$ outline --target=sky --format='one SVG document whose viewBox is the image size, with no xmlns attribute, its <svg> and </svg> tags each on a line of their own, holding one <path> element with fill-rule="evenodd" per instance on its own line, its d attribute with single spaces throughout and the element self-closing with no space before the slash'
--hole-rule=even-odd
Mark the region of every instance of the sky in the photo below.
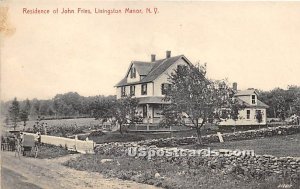
<svg viewBox="0 0 300 189">
<path fill-rule="evenodd" d="M 288 85 L 300 85 L 300 2 L 179 2 L 162 2 L 158 1 L 130 2 L 100 2 L 34 1 L 10 1 L 2 3 L 1 7 L 8 7 L 6 26 L 10 28 L 11 32 L 1 33 L 1 100 L 9 100 L 15 97 L 21 100 L 28 98 L 49 99 L 58 94 L 74 91 L 84 96 L 103 95 L 115 95 L 114 85 L 123 78 L 132 60 L 150 61 L 151 54 L 156 54 L 157 59 L 164 58 L 167 50 L 172 51 L 172 56 L 183 54 L 193 63 L 207 63 L 208 78 L 221 79 L 227 78 L 229 82 L 237 82 L 239 89 L 254 88 L 264 90 L 270 90 L 276 87 L 287 88 Z M 79 8 L 88 9 L 120 9 L 124 12 L 124 8 L 142 9 L 144 14 L 66 14 L 55 14 L 51 12 L 58 8 L 59 12 L 64 8 L 75 9 Z M 51 13 L 47 15 L 29 14 L 23 14 L 23 8 L 32 9 L 49 9 Z M 157 8 L 159 14 L 145 14 L 145 8 Z"/>
</svg>

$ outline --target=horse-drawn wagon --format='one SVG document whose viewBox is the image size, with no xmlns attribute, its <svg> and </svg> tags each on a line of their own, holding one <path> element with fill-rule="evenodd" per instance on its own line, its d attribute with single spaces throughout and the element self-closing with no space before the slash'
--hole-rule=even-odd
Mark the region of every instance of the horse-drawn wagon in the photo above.
<svg viewBox="0 0 300 189">
<path fill-rule="evenodd" d="M 38 154 L 40 141 L 40 135 L 28 134 L 23 134 L 22 132 L 18 131 L 9 131 L 6 135 L 1 137 L 1 150 L 14 151 L 15 151 L 15 157 L 17 154 L 19 158 L 21 153 L 24 156 L 32 156 L 36 158 Z"/>
<path fill-rule="evenodd" d="M 23 139 L 21 143 L 21 147 L 23 156 L 30 154 L 28 155 L 33 154 L 34 157 L 36 158 L 38 154 L 39 147 L 39 143 L 38 139 L 36 139 L 34 135 L 23 135 Z"/>
</svg>

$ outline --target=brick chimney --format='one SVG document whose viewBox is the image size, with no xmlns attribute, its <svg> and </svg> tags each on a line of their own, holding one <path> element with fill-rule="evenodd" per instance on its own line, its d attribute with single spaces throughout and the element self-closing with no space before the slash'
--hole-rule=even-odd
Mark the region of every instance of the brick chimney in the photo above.
<svg viewBox="0 0 300 189">
<path fill-rule="evenodd" d="M 232 87 L 234 91 L 237 91 L 237 83 L 235 81 L 233 84 L 233 87 Z"/>
<path fill-rule="evenodd" d="M 166 58 L 170 58 L 171 56 L 171 51 L 166 51 Z"/>
<path fill-rule="evenodd" d="M 151 62 L 155 62 L 155 59 L 156 55 L 155 54 L 151 54 Z"/>
</svg>

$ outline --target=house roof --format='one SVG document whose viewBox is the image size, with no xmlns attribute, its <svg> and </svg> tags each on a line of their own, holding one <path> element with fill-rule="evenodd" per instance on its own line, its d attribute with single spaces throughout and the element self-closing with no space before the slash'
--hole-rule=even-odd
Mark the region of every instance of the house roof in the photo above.
<svg viewBox="0 0 300 189">
<path fill-rule="evenodd" d="M 147 62 L 133 61 L 132 63 L 135 67 L 137 71 L 139 74 L 144 76 L 148 74 L 151 70 L 153 68 L 154 64 Z"/>
<path fill-rule="evenodd" d="M 262 108 L 269 108 L 269 106 L 262 102 L 263 101 L 257 100 L 257 104 L 255 105 L 250 104 L 247 102 L 239 98 L 237 98 L 240 103 L 244 103 L 242 104 L 249 108 L 253 107 Z"/>
<path fill-rule="evenodd" d="M 127 77 L 129 70 L 128 71 L 126 75 L 119 83 L 114 86 L 117 87 L 118 87 L 126 85 L 136 84 L 143 83 L 147 83 L 151 82 L 157 78 L 174 63 L 178 60 L 182 58 L 183 58 L 190 64 L 189 60 L 183 55 L 179 55 L 179 56 L 172 57 L 155 61 L 156 62 L 149 62 L 133 61 L 130 66 L 129 69 L 130 69 L 132 65 L 135 65 L 136 68 L 138 73 L 141 75 L 145 75 L 145 77 L 139 81 L 135 82 L 132 82 L 128 83 L 127 81 Z"/>
<path fill-rule="evenodd" d="M 257 99 L 257 104 L 255 105 L 250 104 L 242 99 L 237 97 L 242 96 L 249 96 L 253 94 L 254 94 L 258 95 L 257 91 L 254 89 L 246 89 L 248 90 L 237 91 L 235 95 L 233 96 L 236 96 L 238 100 L 242 103 L 247 107 L 255 107 L 262 108 L 266 108 L 270 107 L 261 101 Z"/>
<path fill-rule="evenodd" d="M 257 93 L 255 89 L 247 89 L 249 90 L 236 91 L 238 92 L 234 95 L 237 96 L 248 96 L 254 94 L 258 95 L 257 94 Z"/>
</svg>

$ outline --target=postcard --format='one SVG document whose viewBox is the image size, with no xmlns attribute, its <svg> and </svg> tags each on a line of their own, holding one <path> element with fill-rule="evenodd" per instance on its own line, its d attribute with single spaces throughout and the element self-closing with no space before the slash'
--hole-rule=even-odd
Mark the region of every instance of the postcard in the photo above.
<svg viewBox="0 0 300 189">
<path fill-rule="evenodd" d="M 0 23 L 1 75 L 0 86 L 1 146 L 1 187 L 5 189 L 32 188 L 79 188 L 130 188 L 134 189 L 143 188 L 223 188 L 298 188 L 300 184 L 300 55 L 300 2 L 262 1 L 164 1 L 160 0 L 138 1 L 72 1 L 5 0 L 1 3 Z"/>
</svg>

